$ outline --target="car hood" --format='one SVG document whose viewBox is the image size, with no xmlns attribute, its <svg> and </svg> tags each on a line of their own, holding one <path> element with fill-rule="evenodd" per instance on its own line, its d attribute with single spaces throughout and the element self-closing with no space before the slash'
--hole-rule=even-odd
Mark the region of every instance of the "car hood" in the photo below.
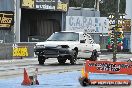
<svg viewBox="0 0 132 88">
<path fill-rule="evenodd" d="M 55 47 L 59 45 L 74 45 L 79 44 L 79 41 L 47 41 L 43 42 L 40 42 L 35 45 L 43 45 L 49 47 L 47 46 L 51 47 Z"/>
</svg>

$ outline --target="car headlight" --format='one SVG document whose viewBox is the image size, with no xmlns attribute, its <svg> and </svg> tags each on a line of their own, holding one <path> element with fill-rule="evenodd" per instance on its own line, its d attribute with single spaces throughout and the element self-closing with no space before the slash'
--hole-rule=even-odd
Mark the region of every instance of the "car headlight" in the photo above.
<svg viewBox="0 0 132 88">
<path fill-rule="evenodd" d="M 36 45 L 35 48 L 45 48 L 45 46 L 43 45 Z"/>
<path fill-rule="evenodd" d="M 58 45 L 57 48 L 62 48 L 62 46 L 60 45 Z"/>
</svg>

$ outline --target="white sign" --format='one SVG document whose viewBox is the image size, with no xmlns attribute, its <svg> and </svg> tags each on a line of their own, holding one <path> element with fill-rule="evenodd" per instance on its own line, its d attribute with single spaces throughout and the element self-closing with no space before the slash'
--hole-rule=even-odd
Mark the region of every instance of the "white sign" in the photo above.
<svg viewBox="0 0 132 88">
<path fill-rule="evenodd" d="M 46 9 L 50 10 L 48 9 L 52 10 L 56 10 L 55 9 L 57 3 L 56 0 L 36 0 L 35 7 L 36 5 L 36 9 L 43 9 L 41 10 Z"/>
<path fill-rule="evenodd" d="M 66 31 L 81 31 L 91 33 L 108 33 L 109 23 L 109 19 L 108 21 L 107 17 L 91 17 L 77 16 L 67 16 L 66 19 Z"/>
<path fill-rule="evenodd" d="M 55 6 L 48 5 L 44 4 L 45 5 L 36 5 L 36 8 L 39 9 L 54 9 L 55 11 Z"/>
</svg>

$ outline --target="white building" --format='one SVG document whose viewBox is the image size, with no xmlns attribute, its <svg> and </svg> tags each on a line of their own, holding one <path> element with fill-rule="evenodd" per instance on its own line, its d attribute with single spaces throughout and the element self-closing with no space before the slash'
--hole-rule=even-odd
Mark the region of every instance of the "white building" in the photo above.
<svg viewBox="0 0 132 88">
<path fill-rule="evenodd" d="M 132 11 L 131 8 L 132 8 L 131 3 L 132 3 L 132 0 L 126 0 L 126 13 L 127 15 L 126 16 L 127 19 L 131 19 L 131 21 L 132 21 Z M 131 42 L 130 42 L 130 52 L 132 52 L 132 25 L 131 25 L 131 37 L 130 37 L 131 38 Z M 132 23 L 132 22 L 131 22 Z"/>
</svg>

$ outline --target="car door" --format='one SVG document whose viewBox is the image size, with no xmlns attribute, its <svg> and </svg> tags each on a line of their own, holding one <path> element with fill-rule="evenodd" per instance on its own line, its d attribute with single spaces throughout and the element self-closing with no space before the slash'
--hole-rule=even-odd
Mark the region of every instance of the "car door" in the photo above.
<svg viewBox="0 0 132 88">
<path fill-rule="evenodd" d="M 84 34 L 80 34 L 80 43 L 78 49 L 79 53 L 78 51 L 78 57 L 86 58 L 90 58 L 91 54 L 91 46 L 92 45 L 88 44 L 87 36 Z"/>
</svg>

